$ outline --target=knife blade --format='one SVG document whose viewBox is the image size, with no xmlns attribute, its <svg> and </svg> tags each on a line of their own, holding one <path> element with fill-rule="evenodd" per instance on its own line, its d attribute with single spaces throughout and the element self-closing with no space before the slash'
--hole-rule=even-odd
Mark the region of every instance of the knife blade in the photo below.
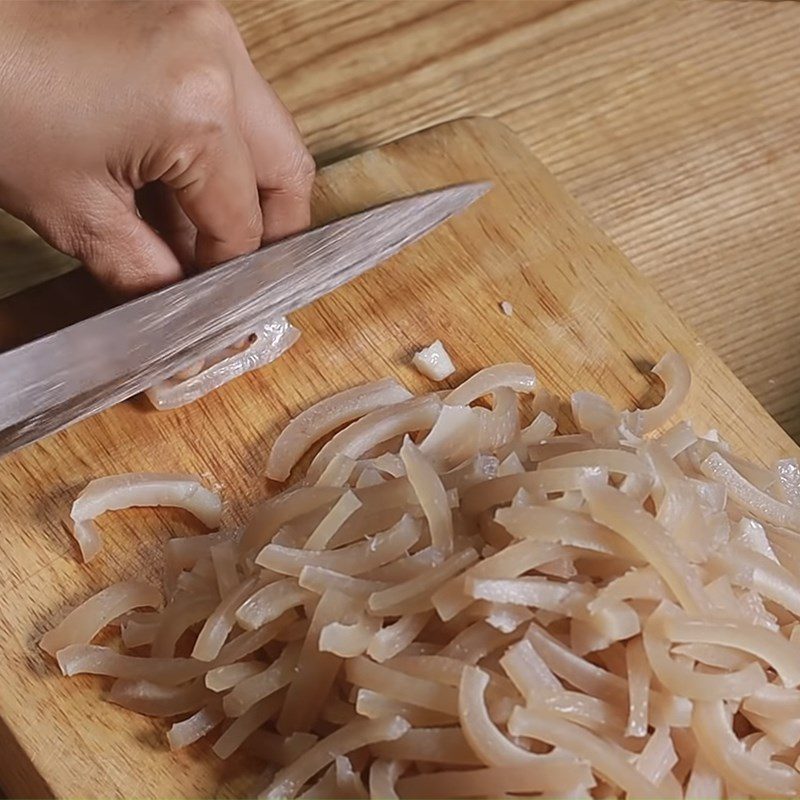
<svg viewBox="0 0 800 800">
<path fill-rule="evenodd" d="M 301 233 L 60 330 L 0 355 L 0 457 L 141 392 L 191 363 L 205 358 L 239 338 L 243 330 L 263 319 L 283 315 L 301 308 L 379 264 L 472 203 L 488 190 L 490 183 L 470 183 L 448 187 L 397 200 Z"/>
</svg>

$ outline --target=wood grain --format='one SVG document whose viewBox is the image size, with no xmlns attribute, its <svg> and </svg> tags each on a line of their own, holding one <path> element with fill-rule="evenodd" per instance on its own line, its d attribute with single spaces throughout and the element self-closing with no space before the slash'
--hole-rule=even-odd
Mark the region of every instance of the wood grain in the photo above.
<svg viewBox="0 0 800 800">
<path fill-rule="evenodd" d="M 269 444 L 288 417 L 326 394 L 364 380 L 393 373 L 417 391 L 431 386 L 408 366 L 410 352 L 441 336 L 458 366 L 453 384 L 487 363 L 521 359 L 537 364 L 543 382 L 564 395 L 579 387 L 605 392 L 617 404 L 628 405 L 650 394 L 650 382 L 640 370 L 671 347 L 685 353 L 696 375 L 687 411 L 700 427 L 714 425 L 741 450 L 765 462 L 798 449 L 718 358 L 662 301 L 651 286 L 508 129 L 493 121 L 476 119 L 442 126 L 327 167 L 320 176 L 315 211 L 320 220 L 413 192 L 465 179 L 492 179 L 497 187 L 479 204 L 379 268 L 295 316 L 305 336 L 289 354 L 272 366 L 237 381 L 191 407 L 166 413 L 148 412 L 140 402 L 127 402 L 4 460 L 0 474 L 0 676 L 0 753 L 16 752 L 14 759 L 0 758 L 0 780 L 14 796 L 100 797 L 241 796 L 253 772 L 240 762 L 220 765 L 203 746 L 173 755 L 165 750 L 164 725 L 101 702 L 99 694 L 109 683 L 95 678 L 65 680 L 35 646 L 41 634 L 71 606 L 114 580 L 134 575 L 157 581 L 160 547 L 168 533 L 195 530 L 179 513 L 133 510 L 103 521 L 105 549 L 90 568 L 80 564 L 64 518 L 72 500 L 88 479 L 109 473 L 142 470 L 196 472 L 225 493 L 228 524 L 241 523 L 250 504 L 265 494 L 263 475 Z M 498 306 L 504 298 L 514 302 L 514 316 L 505 317 Z"/>
<path fill-rule="evenodd" d="M 793 436 L 800 436 L 800 322 L 794 310 L 800 300 L 800 274 L 796 254 L 800 245 L 800 99 L 797 88 L 800 77 L 800 8 L 795 3 L 605 0 L 571 3 L 542 1 L 379 3 L 236 4 L 232 6 L 256 62 L 297 116 L 314 152 L 325 158 L 359 149 L 454 116 L 475 113 L 500 117 L 539 156 L 679 312 L 726 361 Z"/>
<path fill-rule="evenodd" d="M 259 2 L 230 3 L 254 60 L 292 110 L 316 157 L 325 162 L 460 115 L 479 114 L 499 117 L 517 132 L 659 289 L 670 304 L 689 321 L 795 438 L 800 436 L 800 319 L 794 311 L 800 299 L 800 136 L 800 47 L 800 5 L 756 0 L 577 0 L 480 0 L 471 3 L 446 0 L 274 0 Z M 58 259 L 40 249 L 4 249 L 0 236 L 0 294 L 36 279 L 41 258 L 45 270 L 61 268 Z"/>
</svg>

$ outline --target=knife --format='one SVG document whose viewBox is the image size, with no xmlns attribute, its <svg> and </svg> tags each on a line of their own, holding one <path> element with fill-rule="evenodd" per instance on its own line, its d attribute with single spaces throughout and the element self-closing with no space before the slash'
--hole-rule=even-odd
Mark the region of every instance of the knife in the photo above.
<svg viewBox="0 0 800 800">
<path fill-rule="evenodd" d="M 355 278 L 418 239 L 475 201 L 490 188 L 489 182 L 457 185 L 400 199 L 301 233 L 45 336 L 0 355 L 0 457 L 134 395 L 240 338 L 245 329 L 261 320 L 295 311 Z"/>
</svg>

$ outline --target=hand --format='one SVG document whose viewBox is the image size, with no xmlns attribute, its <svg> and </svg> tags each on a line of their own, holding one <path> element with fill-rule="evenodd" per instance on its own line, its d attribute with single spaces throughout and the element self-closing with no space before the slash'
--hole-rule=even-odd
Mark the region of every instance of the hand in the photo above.
<svg viewBox="0 0 800 800">
<path fill-rule="evenodd" d="M 257 248 L 264 241 L 280 238 L 307 226 L 314 164 L 287 110 L 254 68 L 232 19 L 217 2 L 54 2 L 0 0 L 0 116 L 3 132 L 0 154 L 0 206 L 27 223 L 50 244 L 81 261 L 112 290 L 128 294 L 141 293 L 179 279 L 187 269 L 202 269 Z"/>
</svg>

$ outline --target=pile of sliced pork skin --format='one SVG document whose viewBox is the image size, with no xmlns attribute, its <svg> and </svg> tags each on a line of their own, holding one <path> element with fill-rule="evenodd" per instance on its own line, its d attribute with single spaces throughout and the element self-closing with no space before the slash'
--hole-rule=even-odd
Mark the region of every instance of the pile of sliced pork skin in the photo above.
<svg viewBox="0 0 800 800">
<path fill-rule="evenodd" d="M 89 673 L 115 678 L 107 699 L 134 712 L 170 719 L 169 746 L 181 749 L 207 735 L 223 760 L 242 747 L 264 764 L 258 797 L 453 798 L 524 796 L 664 798 L 787 797 L 800 795 L 800 468 L 792 458 L 767 469 L 740 458 L 714 433 L 701 436 L 686 422 L 672 422 L 691 384 L 686 362 L 673 352 L 654 368 L 666 386 L 663 401 L 650 409 L 618 412 L 599 396 L 581 391 L 571 397 L 573 433 L 559 433 L 554 412 L 557 404 L 528 365 L 504 364 L 485 368 L 453 390 L 414 397 L 392 378 L 345 390 L 303 412 L 280 434 L 268 461 L 268 477 L 285 481 L 306 452 L 318 448 L 305 473 L 259 507 L 243 530 L 220 529 L 221 499 L 189 475 L 129 475 L 97 479 L 74 502 L 75 533 L 86 560 L 98 554 L 102 543 L 93 519 L 106 511 L 136 505 L 174 505 L 188 509 L 215 532 L 166 542 L 162 588 L 134 580 L 112 585 L 67 614 L 40 642 L 67 676 Z M 91 643 L 106 626 L 121 628 L 121 650 Z"/>
</svg>

